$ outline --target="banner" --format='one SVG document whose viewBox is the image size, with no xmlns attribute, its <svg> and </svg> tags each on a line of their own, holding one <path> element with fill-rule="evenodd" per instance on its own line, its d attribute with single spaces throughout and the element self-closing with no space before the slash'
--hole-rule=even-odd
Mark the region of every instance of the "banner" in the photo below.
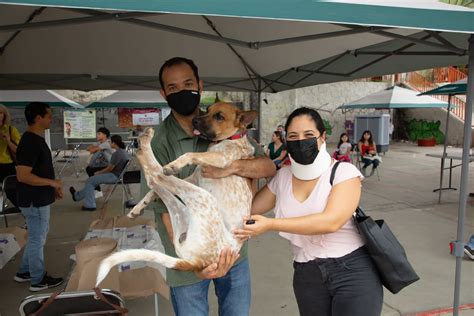
<svg viewBox="0 0 474 316">
<path fill-rule="evenodd" d="M 144 108 L 140 109 L 134 108 L 118 108 L 119 127 L 124 128 L 132 128 L 137 125 L 145 126 L 149 126 L 158 125 L 160 122 L 160 109 L 154 108 Z"/>
<path fill-rule="evenodd" d="M 64 110 L 64 138 L 88 139 L 96 137 L 96 110 Z"/>
</svg>

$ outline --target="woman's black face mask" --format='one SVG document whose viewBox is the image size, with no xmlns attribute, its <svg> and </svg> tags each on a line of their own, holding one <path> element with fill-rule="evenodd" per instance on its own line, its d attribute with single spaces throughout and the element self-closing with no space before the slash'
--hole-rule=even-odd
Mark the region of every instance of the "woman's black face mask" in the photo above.
<svg viewBox="0 0 474 316">
<path fill-rule="evenodd" d="M 287 150 L 293 160 L 300 164 L 304 165 L 308 165 L 313 163 L 319 153 L 319 150 L 317 144 L 317 139 L 320 137 L 315 137 L 302 140 L 295 140 L 293 141 L 287 140 Z"/>
<path fill-rule="evenodd" d="M 179 114 L 184 116 L 188 116 L 193 114 L 199 104 L 200 100 L 200 95 L 199 91 L 195 90 L 181 90 L 181 91 L 167 95 L 166 99 L 170 108 Z"/>
</svg>

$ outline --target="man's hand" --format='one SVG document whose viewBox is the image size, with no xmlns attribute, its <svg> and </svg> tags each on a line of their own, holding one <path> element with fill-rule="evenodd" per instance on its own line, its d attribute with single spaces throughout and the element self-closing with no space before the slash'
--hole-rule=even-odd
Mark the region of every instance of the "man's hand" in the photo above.
<svg viewBox="0 0 474 316">
<path fill-rule="evenodd" d="M 235 262 L 236 262 L 240 255 L 238 252 L 234 252 L 227 248 L 226 248 L 221 251 L 219 258 L 219 263 L 214 263 L 208 266 L 204 269 L 195 273 L 199 278 L 204 279 L 210 279 L 219 278 L 225 276 L 232 267 Z"/>
<path fill-rule="evenodd" d="M 63 197 L 63 192 L 61 186 L 60 188 L 56 188 L 55 191 L 55 198 L 56 200 L 64 198 Z"/>
<path fill-rule="evenodd" d="M 234 174 L 235 170 L 232 163 L 231 165 L 225 168 L 220 168 L 212 166 L 206 165 L 208 166 L 202 166 L 201 169 L 201 173 L 203 177 L 208 178 L 222 178 L 227 177 Z"/>
<path fill-rule="evenodd" d="M 62 189 L 62 181 L 58 179 L 53 179 L 55 180 L 51 180 L 50 186 L 51 186 L 57 190 L 58 189 Z"/>
</svg>

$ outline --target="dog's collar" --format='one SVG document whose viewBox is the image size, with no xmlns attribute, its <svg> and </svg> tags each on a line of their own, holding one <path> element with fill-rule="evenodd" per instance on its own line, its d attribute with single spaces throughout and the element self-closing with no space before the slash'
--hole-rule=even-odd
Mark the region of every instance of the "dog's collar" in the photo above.
<svg viewBox="0 0 474 316">
<path fill-rule="evenodd" d="M 235 134 L 229 138 L 227 139 L 231 140 L 235 140 L 240 139 L 246 136 L 247 134 L 247 132 L 245 131 L 243 132 L 239 132 Z"/>
</svg>

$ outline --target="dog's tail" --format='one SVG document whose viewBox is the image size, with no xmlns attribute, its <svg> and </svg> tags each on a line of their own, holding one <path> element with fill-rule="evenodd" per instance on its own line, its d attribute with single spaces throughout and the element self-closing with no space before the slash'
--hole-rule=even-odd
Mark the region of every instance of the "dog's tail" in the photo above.
<svg viewBox="0 0 474 316">
<path fill-rule="evenodd" d="M 195 269 L 191 263 L 185 260 L 172 257 L 157 251 L 155 251 L 144 249 L 132 249 L 117 252 L 102 260 L 97 274 L 96 285 L 97 286 L 105 279 L 112 267 L 124 262 L 141 261 L 154 262 L 162 265 L 166 267 L 180 270 L 191 271 Z"/>
</svg>

